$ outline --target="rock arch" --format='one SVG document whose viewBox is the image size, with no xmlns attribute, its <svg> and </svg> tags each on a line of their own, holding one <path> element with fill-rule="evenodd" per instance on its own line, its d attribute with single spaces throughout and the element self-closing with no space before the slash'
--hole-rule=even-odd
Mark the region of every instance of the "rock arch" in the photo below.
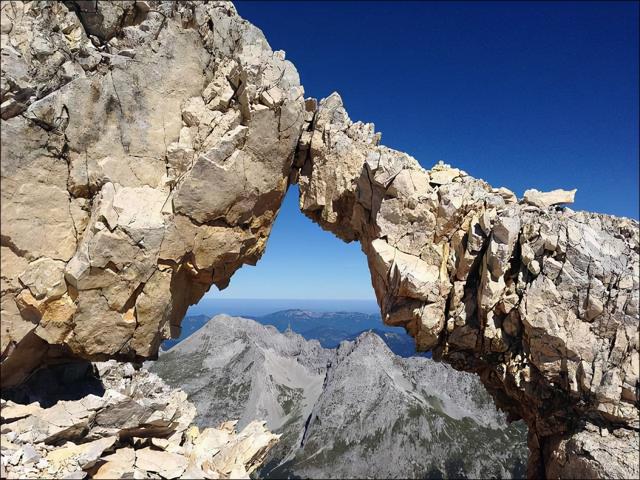
<svg viewBox="0 0 640 480">
<path fill-rule="evenodd" d="M 639 246 L 637 221 L 554 208 L 563 199 L 530 191 L 521 202 L 507 189 L 495 189 L 457 169 L 441 164 L 426 172 L 411 156 L 382 146 L 372 124 L 352 123 L 337 93 L 320 102 L 305 98 L 296 70 L 281 52 L 273 52 L 261 32 L 240 17 L 228 2 L 126 2 L 13 3 L 2 11 L 2 385 L 17 384 L 42 364 L 78 358 L 153 358 L 162 338 L 176 331 L 188 305 L 196 302 L 213 283 L 224 289 L 236 268 L 259 259 L 288 184 L 299 183 L 301 211 L 345 241 L 358 240 L 368 260 L 384 322 L 404 326 L 415 338 L 418 349 L 433 349 L 435 356 L 463 370 L 477 372 L 500 406 L 514 419 L 525 418 L 530 430 L 530 476 L 638 476 L 638 292 Z"/>
</svg>

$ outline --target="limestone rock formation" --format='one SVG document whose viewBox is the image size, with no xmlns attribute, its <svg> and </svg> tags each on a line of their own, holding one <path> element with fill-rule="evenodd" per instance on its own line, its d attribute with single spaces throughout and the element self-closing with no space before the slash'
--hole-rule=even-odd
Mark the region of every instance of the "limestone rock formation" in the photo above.
<svg viewBox="0 0 640 480">
<path fill-rule="evenodd" d="M 254 264 L 260 257 L 283 196 L 303 120 L 304 100 L 297 72 L 281 52 L 273 52 L 259 29 L 240 18 L 230 2 L 12 2 L 2 3 L 2 331 L 2 385 L 18 384 L 31 369 L 56 358 L 73 355 L 89 359 L 154 357 L 162 339 L 176 332 L 188 305 L 195 303 L 212 284 L 224 289 L 234 271 L 243 264 Z"/>
<path fill-rule="evenodd" d="M 638 336 L 639 238 L 637 221 L 552 207 L 572 200 L 572 193 L 529 193 L 521 203 L 508 189 L 497 189 L 443 163 L 426 172 L 411 156 L 382 146 L 372 124 L 352 123 L 337 93 L 319 102 L 304 98 L 295 68 L 269 46 L 260 30 L 240 18 L 229 2 L 71 1 L 63 2 L 3 2 L 0 11 L 1 180 L 1 335 L 2 386 L 16 385 L 37 367 L 75 357 L 94 360 L 154 358 L 162 338 L 176 333 L 187 306 L 197 301 L 213 283 L 223 289 L 236 268 L 259 259 L 289 181 L 300 184 L 302 211 L 345 241 L 359 240 L 371 267 L 372 279 L 385 322 L 406 327 L 420 349 L 430 349 L 457 368 L 478 373 L 501 407 L 530 425 L 530 475 L 602 475 L 604 461 L 614 476 L 638 477 L 639 340 Z"/>
<path fill-rule="evenodd" d="M 131 364 L 118 364 L 113 361 L 95 364 L 106 389 L 101 396 L 91 394 L 74 401 L 60 401 L 45 409 L 37 402 L 26 405 L 2 400 L 0 458 L 3 478 L 90 478 L 103 479 L 126 478 L 245 478 L 260 465 L 279 437 L 264 429 L 264 422 L 252 421 L 238 434 L 234 428 L 238 420 L 223 422 L 220 427 L 200 429 L 191 423 L 197 412 L 184 391 L 170 388 L 156 375 L 144 370 L 135 370 Z"/>
<path fill-rule="evenodd" d="M 639 238 L 638 223 L 632 220 L 550 207 L 573 200 L 574 192 L 532 192 L 520 203 L 508 189 L 495 189 L 457 169 L 441 163 L 427 172 L 409 155 L 381 146 L 372 124 L 352 123 L 337 93 L 321 101 L 302 134 L 304 153 L 297 158 L 300 206 L 306 215 L 345 241 L 359 240 L 368 260 L 375 291 L 385 323 L 404 326 L 415 338 L 418 350 L 434 350 L 434 355 L 462 370 L 477 372 L 500 406 L 515 419 L 524 418 L 529 427 L 530 476 L 572 476 L 602 476 L 609 461 L 617 464 L 607 472 L 619 478 L 639 477 L 639 341 L 638 336 Z"/>
<path fill-rule="evenodd" d="M 575 189 L 569 191 L 558 189 L 548 192 L 541 192 L 535 189 L 530 189 L 524 192 L 523 202 L 540 208 L 544 208 L 555 205 L 570 204 L 574 202 L 575 194 L 577 190 Z"/>
</svg>

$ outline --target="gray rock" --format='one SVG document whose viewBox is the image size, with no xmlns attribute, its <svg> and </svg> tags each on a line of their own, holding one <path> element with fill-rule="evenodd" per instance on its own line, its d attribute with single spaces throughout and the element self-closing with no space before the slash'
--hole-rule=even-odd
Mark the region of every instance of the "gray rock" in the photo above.
<svg viewBox="0 0 640 480">
<path fill-rule="evenodd" d="M 50 408 L 41 408 L 36 404 L 23 406 L 3 401 L 2 408 L 8 412 L 2 423 L 1 462 L 4 478 L 121 478 L 133 475 L 138 478 L 179 478 L 189 467 L 189 472 L 201 472 L 200 478 L 221 478 L 236 469 L 241 469 L 247 475 L 257 468 L 279 438 L 265 428 L 264 422 L 251 422 L 239 433 L 234 430 L 234 423 L 225 422 L 217 428 L 207 428 L 201 431 L 191 423 L 195 415 L 195 409 L 182 390 L 171 389 L 156 376 L 143 369 L 136 370 L 129 364 L 119 364 L 113 361 L 96 365 L 102 380 L 107 388 L 103 396 L 88 395 L 73 401 L 60 401 Z M 91 420 L 71 432 L 70 423 L 73 427 L 88 416 Z M 147 445 L 162 446 L 162 450 L 153 449 Z M 213 438 L 218 439 L 214 449 L 211 442 Z M 29 439 L 23 439 L 25 433 L 30 433 Z M 4 422 L 17 417 L 17 421 Z"/>
<path fill-rule="evenodd" d="M 267 458 L 259 475 L 278 478 L 290 475 L 305 478 L 420 478 L 450 471 L 458 462 L 468 476 L 482 478 L 497 476 L 507 478 L 523 476 L 526 460 L 526 432 L 522 422 L 508 426 L 477 378 L 426 358 L 403 358 L 395 356 L 375 333 L 364 333 L 354 342 L 343 342 L 337 351 L 321 348 L 317 341 L 308 341 L 293 332 L 279 333 L 274 327 L 261 325 L 252 320 L 218 315 L 189 337 L 161 355 L 156 362 L 148 362 L 148 367 L 169 383 L 185 389 L 197 408 L 196 422 L 202 425 L 215 424 L 225 418 L 239 418 L 239 428 L 257 419 L 264 419 L 270 429 L 283 436 Z M 207 449 L 216 448 L 213 438 Z"/>
<path fill-rule="evenodd" d="M 21 463 L 25 465 L 33 463 L 37 463 L 41 457 L 40 455 L 31 444 L 24 445 L 21 459 Z"/>
</svg>

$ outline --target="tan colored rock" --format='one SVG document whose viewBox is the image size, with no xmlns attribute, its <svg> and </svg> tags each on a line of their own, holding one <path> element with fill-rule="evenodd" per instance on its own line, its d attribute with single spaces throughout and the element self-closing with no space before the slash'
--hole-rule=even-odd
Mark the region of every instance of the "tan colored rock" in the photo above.
<svg viewBox="0 0 640 480">
<path fill-rule="evenodd" d="M 97 290 L 88 290 L 78 297 L 77 303 L 78 307 L 74 319 L 74 328 L 67 341 L 70 347 L 81 354 L 89 356 L 97 354 L 116 354 L 123 347 L 123 343 L 132 337 L 136 327 L 136 322 L 127 315 L 110 309 L 106 300 Z"/>
<path fill-rule="evenodd" d="M 46 309 L 46 302 L 43 300 L 39 300 L 34 297 L 29 290 L 25 289 L 20 292 L 15 298 L 16 304 L 20 312 L 22 318 L 36 324 L 40 321 Z"/>
<path fill-rule="evenodd" d="M 433 167 L 429 173 L 430 182 L 437 185 L 441 185 L 445 184 L 450 183 L 455 179 L 464 174 L 465 173 L 457 169 L 452 167 L 440 161 L 438 164 Z"/>
<path fill-rule="evenodd" d="M 0 349 L 4 352 L 13 347 L 28 336 L 28 334 L 34 330 L 35 326 L 29 319 L 23 317 L 18 306 L 16 299 L 10 296 L 7 296 L 1 299 L 0 308 L 0 313 L 2 316 L 2 320 L 0 327 L 2 330 L 2 335 L 0 335 Z M 21 376 L 19 374 L 15 380 L 20 381 Z"/>
<path fill-rule="evenodd" d="M 60 345 L 68 355 L 90 358 L 101 355 L 154 357 L 162 339 L 176 333 L 185 311 L 214 284 L 223 289 L 236 269 L 246 263 L 254 264 L 261 255 L 287 186 L 290 165 L 304 121 L 303 91 L 295 68 L 280 54 L 274 54 L 259 30 L 239 17 L 232 4 L 129 2 L 119 5 L 97 4 L 95 13 L 63 4 L 21 3 L 6 21 L 3 46 L 2 95 L 2 273 L 3 351 L 11 345 L 11 356 L 31 356 L 25 339 L 31 331 L 50 344 Z M 3 380 L 19 381 L 30 373 L 26 362 L 17 361 Z M 96 48 L 91 34 L 101 39 L 108 48 Z"/>
<path fill-rule="evenodd" d="M 517 198 L 515 194 L 510 190 L 504 187 L 501 187 L 492 191 L 496 193 L 502 197 L 507 204 L 512 203 L 517 203 Z"/>
<path fill-rule="evenodd" d="M 133 474 L 136 454 L 133 448 L 128 448 L 124 447 L 116 450 L 113 454 L 104 456 L 101 458 L 106 462 L 101 465 L 93 476 L 94 479 L 104 479 L 104 480 L 120 478 L 124 478 Z"/>
<path fill-rule="evenodd" d="M 266 430 L 265 426 L 265 422 L 253 421 L 246 426 L 242 431 L 222 448 L 220 452 L 209 461 L 204 463 L 204 469 L 212 468 L 221 473 L 230 477 L 232 472 L 239 472 L 240 467 L 249 474 L 261 463 L 269 449 L 273 446 L 279 437 L 279 435 L 275 435 Z"/>
<path fill-rule="evenodd" d="M 45 307 L 41 320 L 35 330 L 35 334 L 50 344 L 63 344 L 73 329 L 73 318 L 77 308 L 75 302 L 66 294 L 58 299 L 48 302 Z"/>
<path fill-rule="evenodd" d="M 184 456 L 169 452 L 152 450 L 148 447 L 135 452 L 136 457 L 135 462 L 135 466 L 139 469 L 148 472 L 156 472 L 164 478 L 172 479 L 180 477 L 184 472 L 188 462 Z"/>
<path fill-rule="evenodd" d="M 19 277 L 26 269 L 28 265 L 28 261 L 23 257 L 17 255 L 8 247 L 2 246 L 0 249 L 0 289 L 3 294 L 10 291 L 17 291 L 22 288 L 19 282 Z"/>
<path fill-rule="evenodd" d="M 2 201 L 2 234 L 18 249 L 27 252 L 26 258 L 36 258 L 46 256 L 53 260 L 68 261 L 71 257 L 76 247 L 76 237 L 72 219 L 69 210 L 69 193 L 55 186 L 40 184 L 26 183 L 19 187 L 10 201 Z M 38 234 L 34 235 L 35 230 Z"/>
<path fill-rule="evenodd" d="M 188 450 L 189 463 L 195 465 L 200 469 L 205 461 L 209 460 L 219 452 L 221 448 L 225 446 L 230 441 L 232 437 L 233 430 L 210 428 L 206 428 L 201 432 L 194 434 L 197 432 L 191 432 L 191 444 Z"/>
<path fill-rule="evenodd" d="M 575 194 L 578 190 L 574 189 L 569 191 L 560 189 L 547 192 L 543 192 L 533 189 L 525 191 L 523 199 L 524 203 L 532 205 L 541 208 L 547 208 L 554 205 L 565 204 L 570 204 L 574 203 Z"/>
<path fill-rule="evenodd" d="M 38 299 L 47 298 L 58 298 L 66 292 L 66 285 L 64 279 L 64 262 L 54 260 L 45 257 L 30 263 L 25 270 L 19 277 L 20 281 L 29 288 L 33 296 Z"/>
<path fill-rule="evenodd" d="M 62 470 L 72 462 L 77 464 L 80 468 L 85 469 L 89 468 L 94 465 L 103 452 L 113 447 L 117 439 L 116 437 L 109 437 L 100 439 L 90 442 L 77 445 L 72 445 L 64 447 L 51 451 L 47 456 L 47 461 L 51 464 L 52 468 L 58 471 Z"/>
<path fill-rule="evenodd" d="M 10 401 L 2 405 L 2 409 L 0 411 L 0 415 L 5 422 L 22 418 L 41 412 L 42 410 L 39 403 L 35 402 L 28 405 L 17 404 L 11 401 Z"/>
<path fill-rule="evenodd" d="M 638 399 L 629 388 L 637 379 L 628 363 L 638 350 L 637 334 L 616 333 L 626 325 L 638 327 L 637 294 L 626 294 L 635 282 L 627 280 L 632 272 L 639 272 L 638 238 L 626 219 L 546 208 L 553 205 L 572 202 L 575 191 L 527 192 L 521 205 L 507 189 L 493 189 L 485 183 L 441 163 L 427 172 L 411 157 L 379 145 L 368 136 L 357 135 L 338 95 L 334 94 L 320 102 L 310 129 L 311 145 L 298 171 L 291 175 L 300 185 L 300 207 L 307 216 L 346 241 L 358 239 L 368 259 L 374 288 L 386 324 L 401 325 L 416 339 L 417 349 L 434 349 L 434 357 L 451 362 L 459 369 L 479 372 L 498 404 L 515 418 L 524 418 L 529 425 L 531 454 L 528 475 L 535 477 L 554 472 L 560 457 L 540 453 L 540 444 L 584 421 L 586 411 L 595 412 L 601 422 L 612 430 L 622 423 L 633 429 L 638 420 L 629 408 Z M 561 472 L 567 477 L 574 467 L 579 476 L 602 476 L 600 459 L 593 464 L 574 465 Z M 587 398 L 588 407 L 570 400 L 549 410 L 547 400 L 558 395 L 568 399 Z M 429 178 L 419 190 L 408 182 L 410 178 Z M 632 476 L 636 473 L 618 457 L 620 471 Z M 622 280 L 624 294 L 617 293 L 615 277 Z M 522 352 L 527 354 L 515 363 L 509 360 Z M 498 354 L 504 361 L 486 360 Z M 604 303 L 613 294 L 617 301 Z M 579 427 L 571 432 L 580 436 Z M 607 448 L 602 440 L 598 448 Z"/>
<path fill-rule="evenodd" d="M 410 155 L 382 146 L 373 125 L 351 121 L 339 95 L 305 102 L 296 69 L 279 53 L 272 51 L 260 30 L 240 18 L 231 3 L 98 2 L 96 10 L 75 12 L 65 3 L 16 2 L 12 18 L 2 9 L 2 229 L 2 388 L 19 383 L 54 354 L 88 358 L 155 356 L 160 340 L 176 332 L 188 306 L 198 301 L 213 283 L 223 289 L 236 269 L 259 260 L 289 182 L 298 182 L 302 212 L 345 241 L 359 240 L 370 265 L 374 290 L 385 322 L 404 326 L 420 347 L 464 370 L 477 371 L 502 408 L 514 418 L 525 418 L 530 428 L 530 476 L 601 476 L 603 462 L 611 462 L 616 475 L 638 476 L 626 461 L 627 454 L 565 460 L 582 448 L 582 425 L 592 421 L 611 431 L 637 429 L 639 235 L 636 221 L 549 207 L 572 202 L 576 191 L 528 192 L 519 204 L 509 190 L 496 188 L 442 163 L 427 171 Z M 46 408 L 48 421 L 34 414 L 11 423 L 25 440 L 70 438 L 86 428 L 93 413 L 68 414 Z M 121 398 L 107 410 L 113 421 L 92 432 L 97 436 L 120 431 L 137 438 L 159 432 L 180 437 L 167 412 L 155 413 L 153 425 L 136 423 L 152 407 L 142 403 L 131 426 L 123 426 L 125 404 Z M 596 452 L 609 441 L 590 433 L 585 451 Z M 225 472 L 245 473 L 231 457 L 221 456 Z"/>
</svg>

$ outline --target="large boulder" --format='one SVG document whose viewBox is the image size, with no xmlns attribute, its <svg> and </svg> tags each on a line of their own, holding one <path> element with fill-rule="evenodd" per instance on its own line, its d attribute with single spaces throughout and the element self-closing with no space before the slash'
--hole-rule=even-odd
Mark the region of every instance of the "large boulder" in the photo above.
<svg viewBox="0 0 640 480">
<path fill-rule="evenodd" d="M 224 289 L 236 268 L 259 259 L 286 189 L 290 167 L 303 122 L 304 98 L 296 70 L 281 52 L 273 52 L 259 29 L 240 18 L 232 4 L 221 2 L 15 2 L 2 9 L 2 343 L 2 385 L 17 384 L 37 366 L 66 357 L 133 359 L 155 357 L 161 340 L 177 333 L 186 308 L 199 300 L 212 284 Z"/>
</svg>

